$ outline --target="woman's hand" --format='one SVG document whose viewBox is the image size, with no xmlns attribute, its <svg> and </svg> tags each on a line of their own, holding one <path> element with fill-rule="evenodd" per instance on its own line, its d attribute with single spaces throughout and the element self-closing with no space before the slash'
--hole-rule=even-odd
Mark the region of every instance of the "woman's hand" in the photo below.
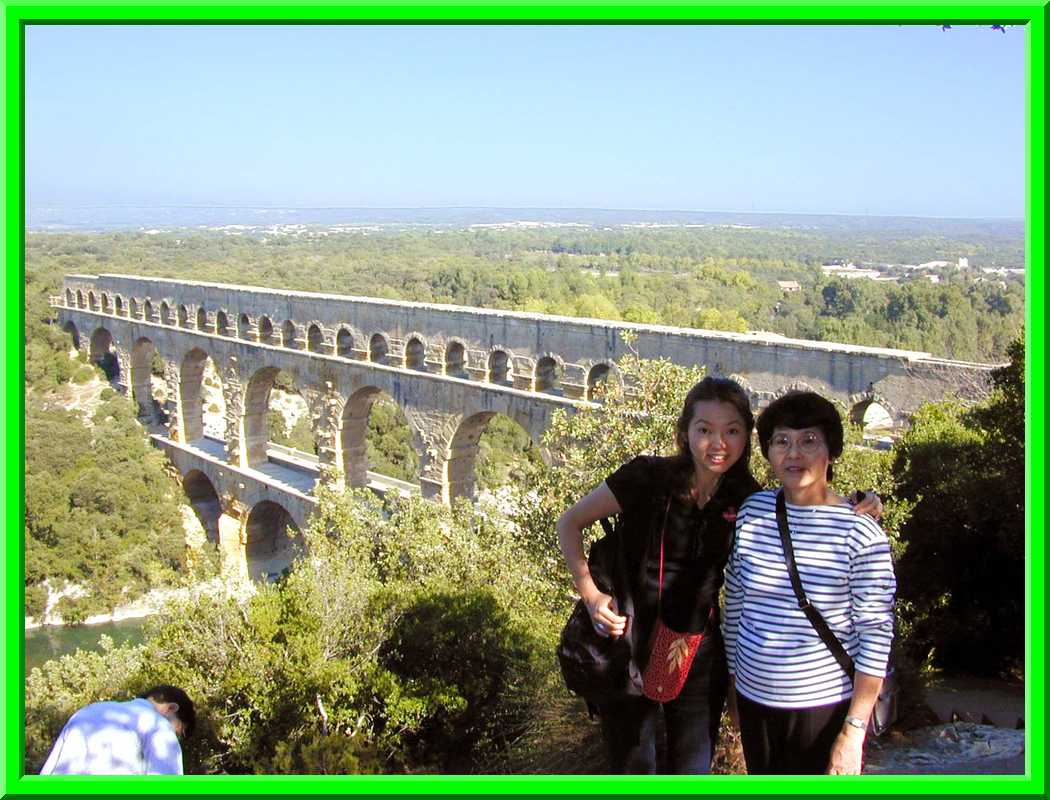
<svg viewBox="0 0 1050 800">
<path fill-rule="evenodd" d="M 880 498 L 873 490 L 864 491 L 856 490 L 849 497 L 849 501 L 854 507 L 855 513 L 869 516 L 876 520 L 880 520 L 883 513 L 883 505 Z"/>
<path fill-rule="evenodd" d="M 612 596 L 599 592 L 589 598 L 584 598 L 591 616 L 592 623 L 599 634 L 618 638 L 626 632 L 628 618 L 617 614 L 615 600 Z"/>
<path fill-rule="evenodd" d="M 866 732 L 848 725 L 838 736 L 833 744 L 826 774 L 844 774 L 857 775 L 861 774 L 863 745 Z"/>
</svg>

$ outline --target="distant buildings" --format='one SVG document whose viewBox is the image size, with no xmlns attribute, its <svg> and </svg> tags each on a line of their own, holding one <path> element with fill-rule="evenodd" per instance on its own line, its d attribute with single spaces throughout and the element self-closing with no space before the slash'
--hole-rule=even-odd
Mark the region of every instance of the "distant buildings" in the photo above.
<svg viewBox="0 0 1050 800">
<path fill-rule="evenodd" d="M 791 280 L 778 280 L 777 282 L 778 286 L 783 293 L 793 293 L 801 291 L 801 286 L 797 281 Z"/>
</svg>

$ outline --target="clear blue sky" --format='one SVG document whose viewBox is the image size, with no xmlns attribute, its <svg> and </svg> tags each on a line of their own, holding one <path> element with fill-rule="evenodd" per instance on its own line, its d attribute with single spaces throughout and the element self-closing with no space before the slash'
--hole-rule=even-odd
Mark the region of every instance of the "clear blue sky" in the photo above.
<svg viewBox="0 0 1050 800">
<path fill-rule="evenodd" d="M 412 207 L 433 206 L 573 207 L 939 216 L 1020 217 L 1024 214 L 1024 29 L 889 27 L 710 26 L 256 26 L 31 26 L 27 29 L 26 130 L 28 204 L 133 204 Z"/>
</svg>

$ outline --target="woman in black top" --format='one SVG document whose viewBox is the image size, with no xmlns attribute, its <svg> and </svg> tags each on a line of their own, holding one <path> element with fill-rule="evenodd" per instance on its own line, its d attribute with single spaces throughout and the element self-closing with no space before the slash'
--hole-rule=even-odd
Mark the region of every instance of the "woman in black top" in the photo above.
<svg viewBox="0 0 1050 800">
<path fill-rule="evenodd" d="M 560 516 L 557 525 L 561 550 L 598 632 L 619 638 L 633 625 L 632 639 L 640 645 L 637 659 L 647 660 L 647 645 L 656 620 L 659 583 L 659 541 L 666 517 L 662 619 L 671 630 L 704 634 L 681 692 L 673 701 L 660 704 L 642 697 L 626 696 L 618 702 L 598 704 L 611 773 L 656 773 L 656 722 L 663 709 L 669 771 L 678 774 L 708 773 L 729 681 L 719 623 L 718 596 L 733 540 L 736 510 L 749 495 L 761 488 L 748 468 L 753 417 L 747 395 L 735 381 L 707 376 L 688 392 L 675 427 L 676 454 L 669 457 L 635 457 Z M 623 514 L 626 559 L 635 599 L 635 619 L 619 615 L 614 598 L 600 591 L 591 577 L 582 546 L 582 530 L 599 519 Z M 858 506 L 858 511 L 882 508 L 876 496 Z"/>
</svg>

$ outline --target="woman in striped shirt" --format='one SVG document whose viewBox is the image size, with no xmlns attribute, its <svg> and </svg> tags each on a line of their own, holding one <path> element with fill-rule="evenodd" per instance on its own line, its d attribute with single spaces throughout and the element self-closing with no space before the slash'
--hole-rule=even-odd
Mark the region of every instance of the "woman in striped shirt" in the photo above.
<svg viewBox="0 0 1050 800">
<path fill-rule="evenodd" d="M 775 513 L 777 490 L 754 493 L 739 509 L 735 544 L 726 571 L 726 613 L 724 633 L 730 678 L 729 711 L 739 725 L 749 773 L 802 774 L 808 773 L 859 774 L 865 730 L 884 677 L 892 638 L 895 581 L 887 536 L 870 517 L 857 515 L 846 499 L 830 490 L 831 464 L 843 451 L 843 432 L 839 414 L 829 401 L 809 391 L 784 395 L 765 409 L 756 423 L 761 448 L 783 488 L 796 564 L 808 600 L 819 610 L 856 665 L 854 680 L 850 679 L 801 610 L 789 578 Z"/>
</svg>

